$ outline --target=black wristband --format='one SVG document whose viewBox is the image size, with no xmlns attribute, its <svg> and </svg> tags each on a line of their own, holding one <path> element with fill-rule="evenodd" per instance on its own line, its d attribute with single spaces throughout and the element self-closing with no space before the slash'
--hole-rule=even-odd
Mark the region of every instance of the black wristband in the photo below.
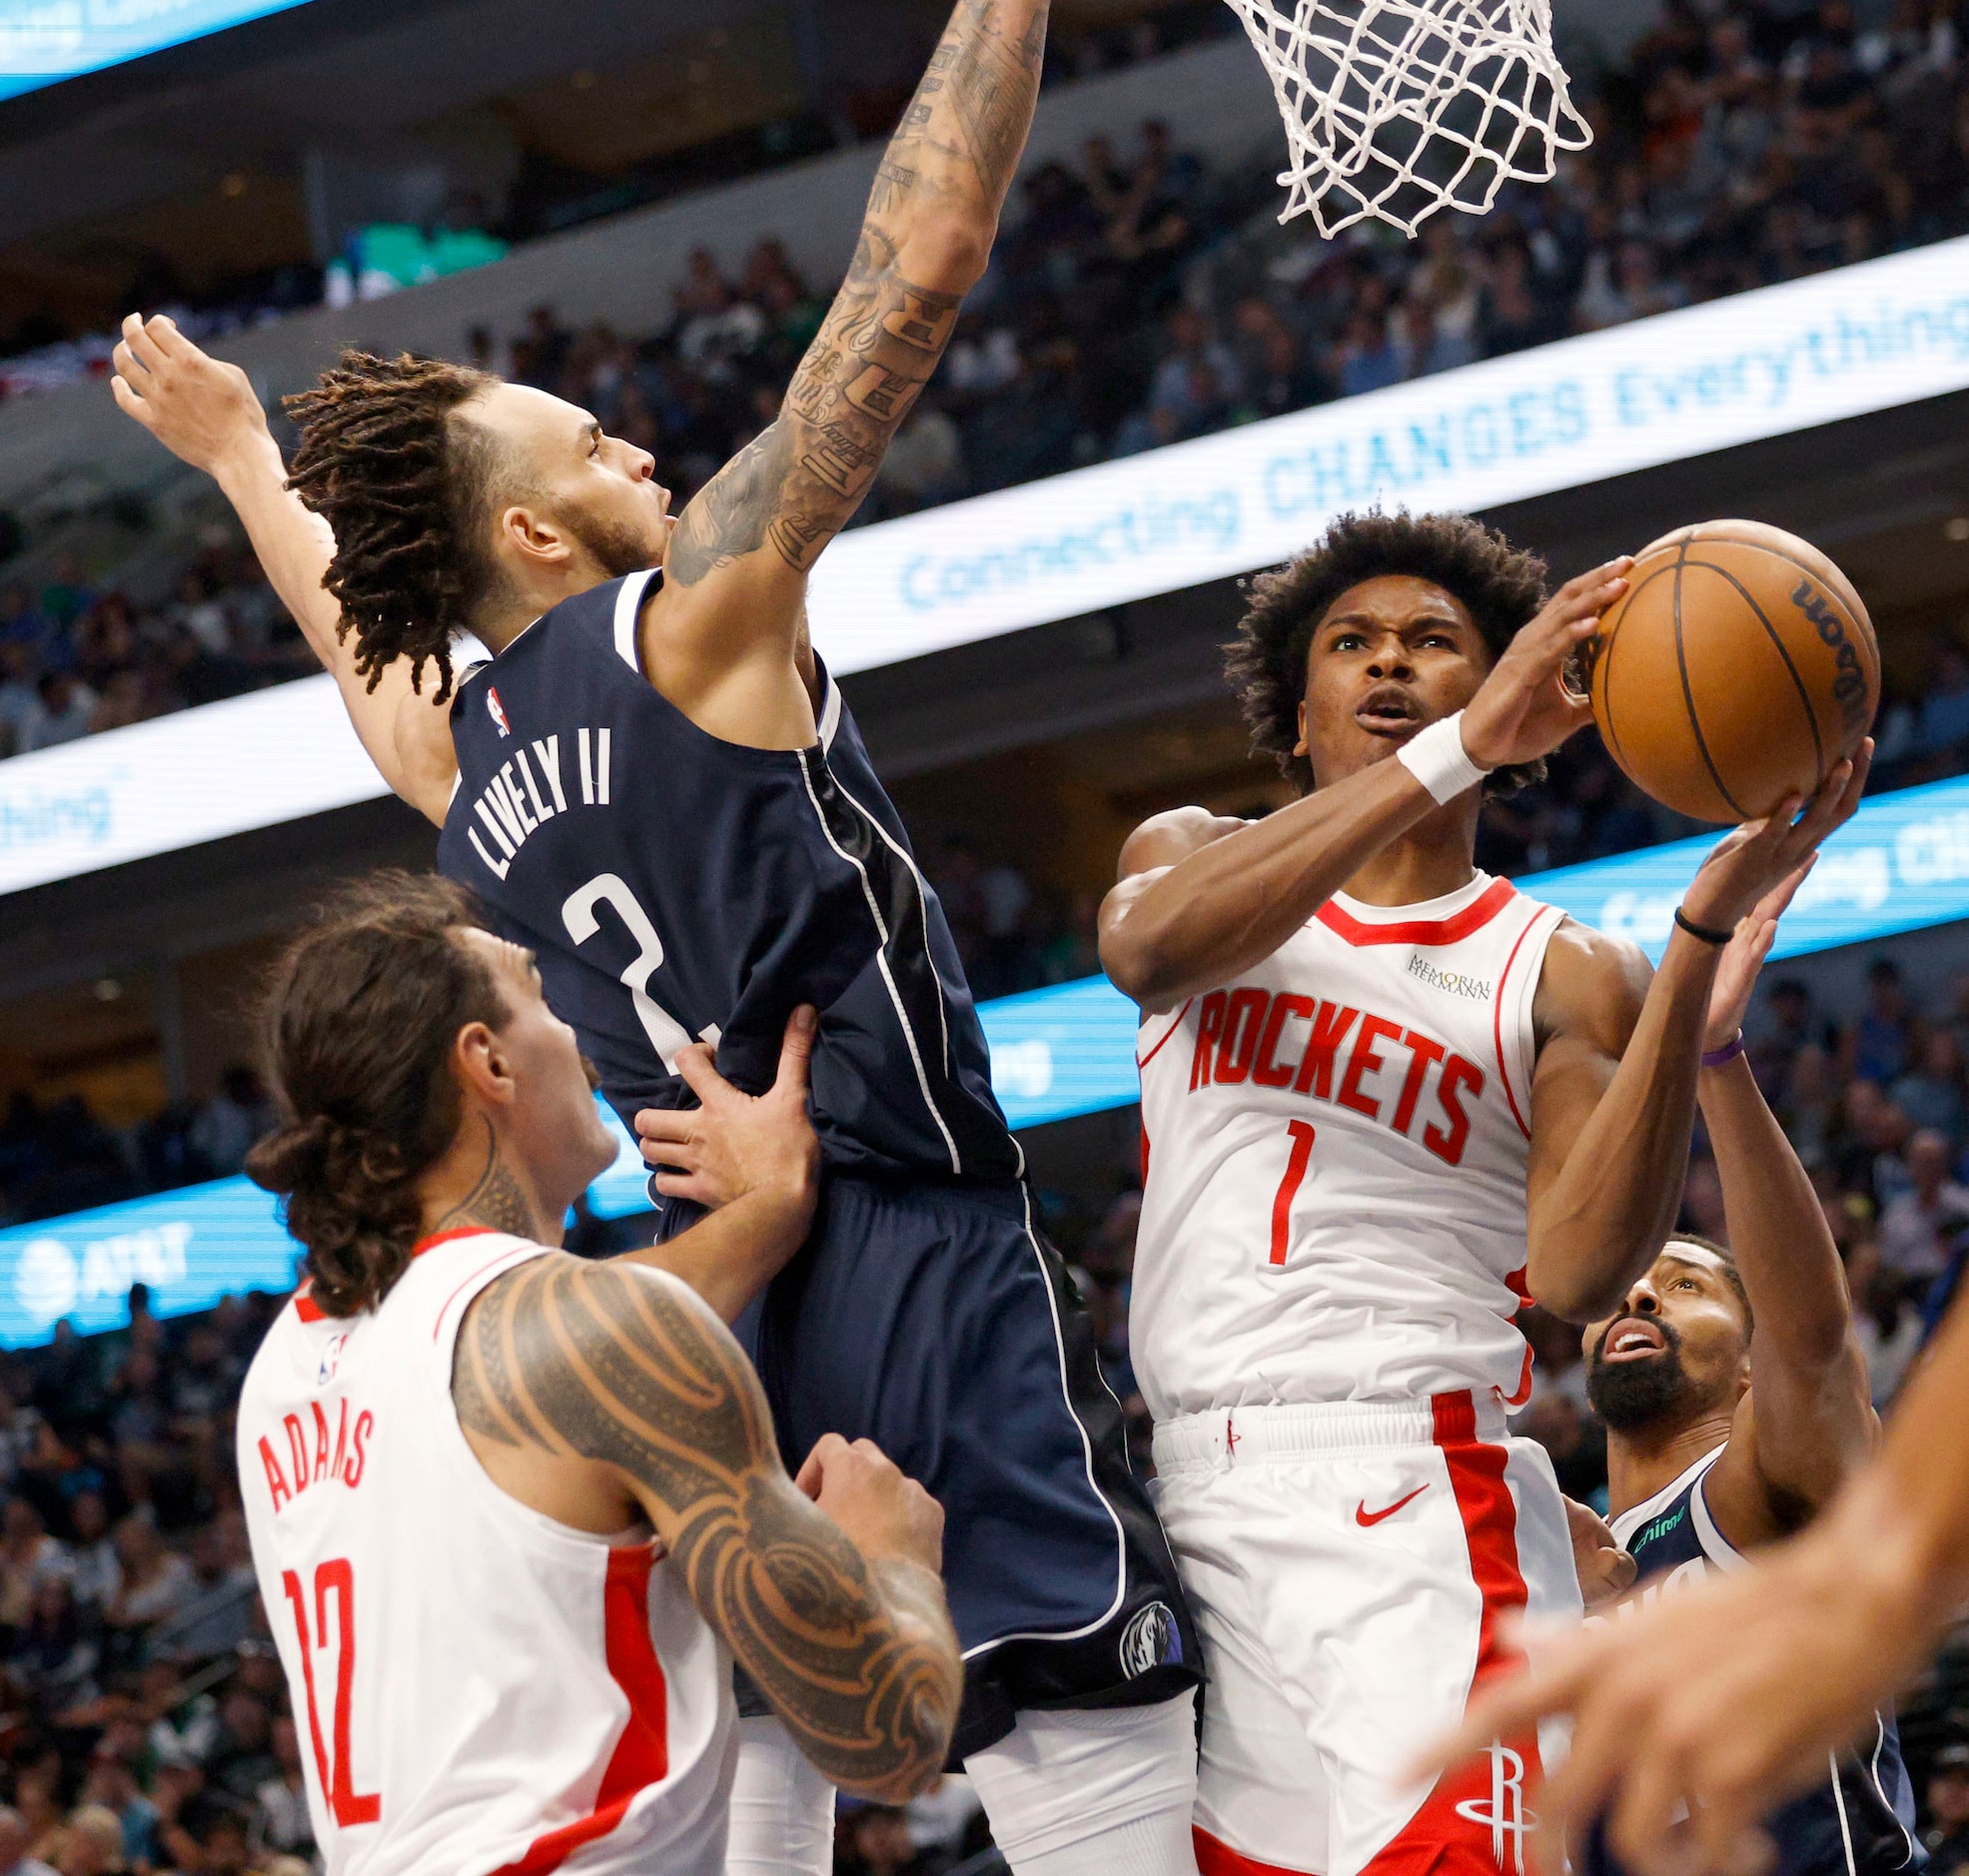
<svg viewBox="0 0 1969 1876">
<path fill-rule="evenodd" d="M 1690 920 L 1678 905 L 1674 913 L 1674 923 L 1683 931 L 1705 944 L 1720 947 L 1728 944 L 1734 934 L 1729 931 L 1720 931 L 1700 925 Z"/>
</svg>

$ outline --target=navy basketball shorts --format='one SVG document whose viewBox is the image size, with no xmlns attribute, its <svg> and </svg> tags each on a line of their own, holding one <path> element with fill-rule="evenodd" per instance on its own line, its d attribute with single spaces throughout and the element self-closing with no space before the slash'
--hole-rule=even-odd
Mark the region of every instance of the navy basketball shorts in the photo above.
<svg viewBox="0 0 1969 1876">
<path fill-rule="evenodd" d="M 1021 1709 L 1120 1707 L 1166 1701 L 1201 1681 L 1198 1644 L 1167 1540 L 1125 1450 L 1122 1409 L 1100 1374 L 1091 1327 L 1058 1255 L 1037 1229 L 1022 1185 L 959 1188 L 828 1173 L 809 1240 L 762 1300 L 753 1350 L 789 1469 L 827 1432 L 873 1440 L 945 1509 L 944 1581 L 966 1668 L 965 1697 L 953 1746 L 953 1763 L 1003 1738 Z M 665 1236 L 682 1229 L 695 1209 L 669 1206 Z"/>
</svg>

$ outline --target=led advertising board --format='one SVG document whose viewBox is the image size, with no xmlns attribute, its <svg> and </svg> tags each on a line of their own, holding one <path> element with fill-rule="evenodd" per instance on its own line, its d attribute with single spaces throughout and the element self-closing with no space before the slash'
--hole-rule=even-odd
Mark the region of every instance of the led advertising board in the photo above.
<svg viewBox="0 0 1969 1876">
<path fill-rule="evenodd" d="M 16 95 L 304 4 L 306 0 L 0 0 L 0 98 Z"/>
<path fill-rule="evenodd" d="M 809 607 L 816 644 L 843 674 L 1270 564 L 1293 553 L 1339 508 L 1368 502 L 1481 508 L 1969 387 L 1969 237 L 1577 338 L 849 532 L 817 564 Z M 378 796 L 385 790 L 348 727 L 333 683 L 311 679 L 0 763 L 0 894 Z"/>
</svg>

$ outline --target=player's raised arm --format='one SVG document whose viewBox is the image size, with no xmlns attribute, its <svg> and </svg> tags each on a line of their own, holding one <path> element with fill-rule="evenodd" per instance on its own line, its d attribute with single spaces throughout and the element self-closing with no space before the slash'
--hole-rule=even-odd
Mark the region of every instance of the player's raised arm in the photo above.
<svg viewBox="0 0 1969 1876">
<path fill-rule="evenodd" d="M 308 509 L 288 485 L 286 468 L 250 382 L 240 367 L 213 358 L 180 333 L 169 317 L 131 314 L 113 356 L 112 392 L 120 408 L 185 462 L 213 476 L 237 512 L 264 570 L 324 667 L 335 677 L 357 733 L 389 787 L 435 822 L 442 823 L 456 772 L 447 705 L 435 701 L 435 685 L 416 691 L 408 659 L 391 665 L 371 679 L 358 670 L 353 636 L 345 633 L 341 605 L 322 583 L 336 551 L 328 521 Z"/>
<path fill-rule="evenodd" d="M 1802 865 L 1858 807 L 1870 756 L 1870 742 L 1856 761 L 1839 764 L 1809 803 L 1791 797 L 1766 819 L 1747 823 L 1724 838 L 1705 861 L 1683 897 L 1679 918 L 1653 978 L 1634 946 L 1567 923 L 1553 936 L 1533 1009 L 1540 1043 L 1532 1084 L 1526 1283 L 1534 1300 L 1566 1320 L 1584 1322 L 1609 1314 L 1658 1253 L 1673 1225 L 1686 1172 L 1701 1047 L 1723 945 L 1769 891 Z"/>
<path fill-rule="evenodd" d="M 736 1343 L 687 1286 L 665 1274 L 550 1255 L 498 1279 L 473 1304 L 460 1337 L 453 1384 L 461 1421 L 474 1440 L 553 1458 L 599 1462 L 629 1489 L 673 1557 L 698 1607 L 748 1671 L 812 1762 L 836 1785 L 870 1799 L 902 1803 L 940 1775 L 956 1716 L 962 1673 L 938 1575 L 942 1516 L 934 1501 L 868 1443 L 824 1438 L 795 1484 L 782 1468 L 763 1393 Z"/>
<path fill-rule="evenodd" d="M 719 472 L 682 511 L 666 556 L 666 585 L 653 603 L 667 644 L 703 636 L 707 653 L 727 656 L 734 637 L 757 634 L 780 643 L 797 622 L 807 571 L 860 502 L 891 440 L 935 368 L 953 332 L 961 299 L 984 272 L 1007 188 L 1023 150 L 1038 90 L 1047 12 L 1046 0 L 961 0 L 880 164 L 847 277 L 794 378 L 777 421 Z"/>
<path fill-rule="evenodd" d="M 1270 956 L 1368 861 L 1442 805 L 1406 760 L 1383 760 L 1317 789 L 1259 822 L 1246 823 L 1187 808 L 1157 816 L 1139 827 L 1122 849 L 1119 880 L 1100 914 L 1100 959 L 1111 980 L 1147 1012 L 1172 1009 L 1188 997 L 1222 985 Z M 1622 559 L 1569 580 L 1511 641 L 1457 722 L 1472 790 L 1488 770 L 1545 755 L 1588 720 L 1589 710 L 1561 681 L 1562 666 L 1622 589 Z M 1422 734 L 1446 733 L 1442 722 Z"/>
<path fill-rule="evenodd" d="M 1780 1801 L 1826 1773 L 1827 1754 L 1845 1747 L 1921 1665 L 1969 1595 L 1969 1294 L 1958 1293 L 1927 1357 L 1901 1396 L 1881 1447 L 1806 1533 L 1769 1551 L 1748 1570 L 1714 1578 L 1622 1620 L 1544 1644 L 1530 1673 L 1477 1697 L 1462 1728 L 1430 1758 L 1453 1761 L 1553 1714 L 1572 1716 L 1570 1754 L 1539 1795 L 1540 1842 L 1558 1845 L 1605 1812 L 1611 1845 L 1624 1866 L 1648 1876 L 1735 1876 L 1758 1864 L 1758 1824 Z"/>
<path fill-rule="evenodd" d="M 1758 970 L 1771 947 L 1779 918 L 1809 870 L 1808 864 L 1784 879 L 1738 927 L 1720 962 L 1702 1047 L 1717 1066 L 1703 1068 L 1697 1090 L 1722 1186 L 1730 1246 L 1751 1309 L 1751 1392 L 1737 1409 L 1728 1444 L 1704 1486 L 1710 1508 L 1730 1541 L 1740 1549 L 1787 1532 L 1822 1507 L 1872 1450 L 1878 1431 L 1864 1357 L 1853 1335 L 1851 1307 L 1841 1263 L 1808 1175 L 1765 1101 L 1741 1049 L 1741 1027 Z"/>
</svg>

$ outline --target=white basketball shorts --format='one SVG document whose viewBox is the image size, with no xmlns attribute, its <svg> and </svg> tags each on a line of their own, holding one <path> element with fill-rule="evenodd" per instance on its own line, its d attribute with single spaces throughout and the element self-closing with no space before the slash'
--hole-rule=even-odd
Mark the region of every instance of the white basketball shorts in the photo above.
<svg viewBox="0 0 1969 1876">
<path fill-rule="evenodd" d="M 1486 1758 L 1447 1774 L 1433 1789 L 1399 1781 L 1417 1750 L 1461 1719 L 1473 1686 L 1517 1658 L 1497 1627 L 1507 1613 L 1577 1619 L 1579 1597 L 1561 1496 L 1544 1450 L 1505 1431 L 1501 1407 L 1462 1392 L 1409 1402 L 1243 1407 L 1185 1416 L 1156 1428 L 1156 1499 L 1201 1632 L 1207 1673 L 1195 1839 L 1204 1876 L 1520 1876 L 1528 1867 L 1526 1790 L 1540 1772 L 1540 1742 L 1532 1736 L 1494 1743 Z"/>
</svg>

